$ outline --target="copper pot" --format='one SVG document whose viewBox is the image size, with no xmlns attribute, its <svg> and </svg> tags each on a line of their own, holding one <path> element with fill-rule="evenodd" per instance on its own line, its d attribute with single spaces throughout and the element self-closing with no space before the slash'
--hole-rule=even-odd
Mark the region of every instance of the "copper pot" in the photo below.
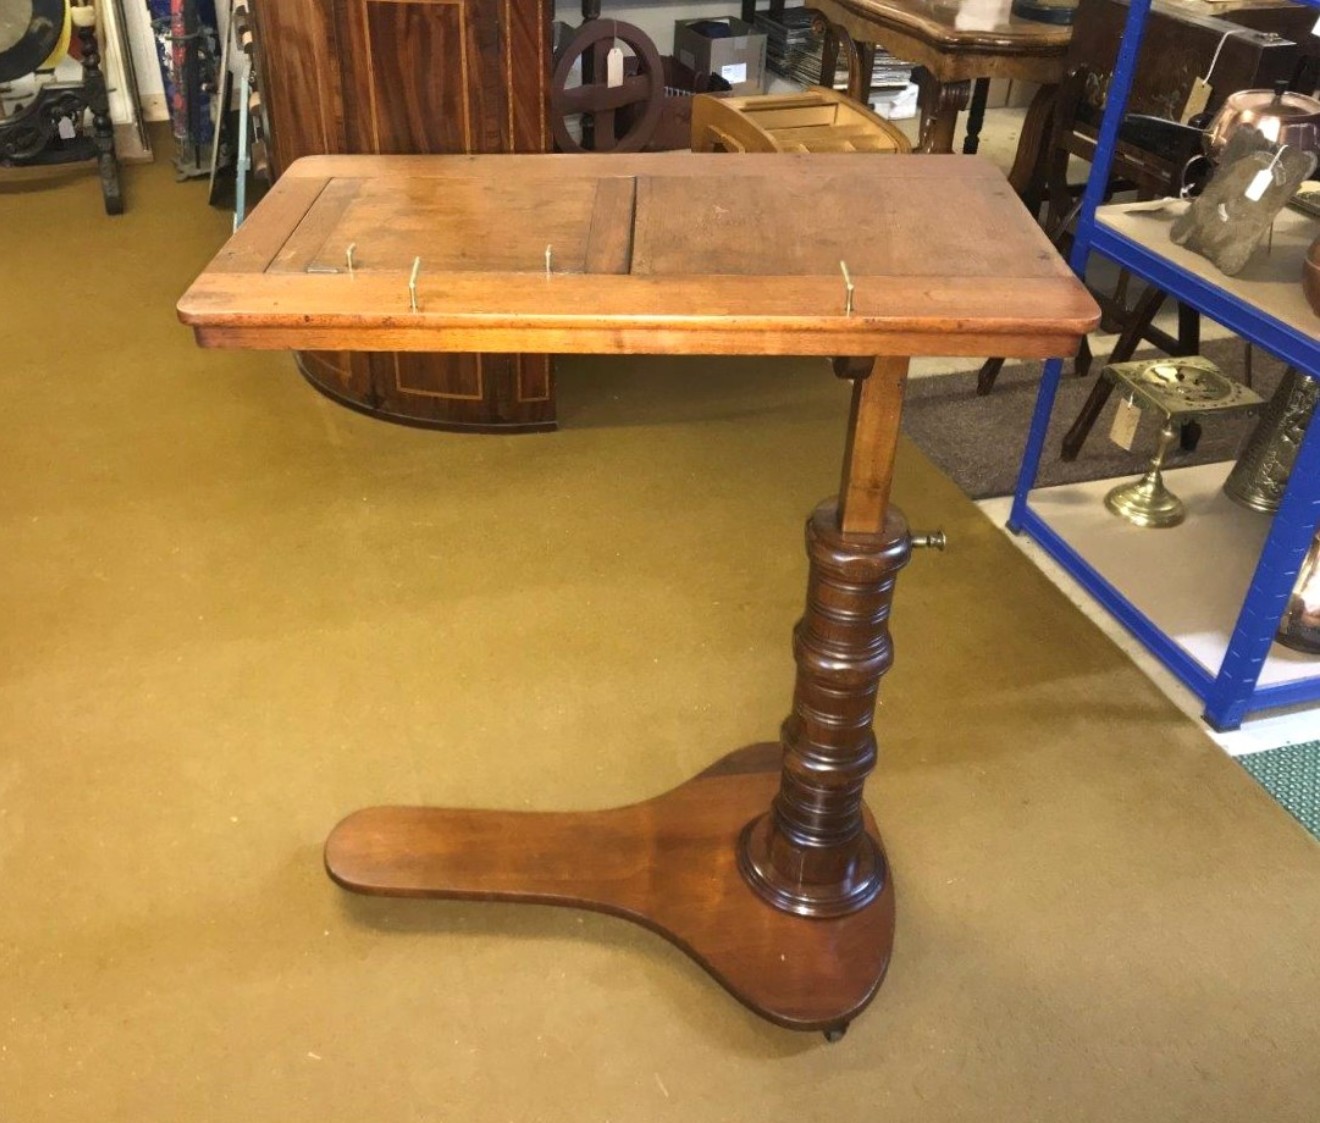
<svg viewBox="0 0 1320 1123">
<path fill-rule="evenodd" d="M 1318 531 L 1304 560 L 1284 614 L 1276 637 L 1279 642 L 1301 652 L 1320 655 L 1320 531 Z"/>
<path fill-rule="evenodd" d="M 1320 100 L 1299 93 L 1286 91 L 1286 83 L 1280 81 L 1274 90 L 1242 90 L 1228 96 L 1203 136 L 1203 146 L 1208 157 L 1216 162 L 1233 133 L 1242 126 L 1252 125 L 1271 142 L 1320 155 Z"/>
</svg>

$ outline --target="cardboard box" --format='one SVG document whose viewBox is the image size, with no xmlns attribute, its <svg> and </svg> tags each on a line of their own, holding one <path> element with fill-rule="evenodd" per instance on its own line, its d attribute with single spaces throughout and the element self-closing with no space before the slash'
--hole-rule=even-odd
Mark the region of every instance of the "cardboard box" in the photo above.
<svg viewBox="0 0 1320 1123">
<path fill-rule="evenodd" d="M 674 54 L 678 62 L 700 75 L 712 74 L 719 75 L 731 84 L 733 93 L 737 95 L 758 94 L 762 92 L 765 74 L 766 36 L 742 20 L 732 17 L 721 17 L 713 19 L 680 20 L 675 23 Z M 727 25 L 730 33 L 727 37 L 712 38 L 702 34 L 699 27 L 711 24 Z"/>
</svg>

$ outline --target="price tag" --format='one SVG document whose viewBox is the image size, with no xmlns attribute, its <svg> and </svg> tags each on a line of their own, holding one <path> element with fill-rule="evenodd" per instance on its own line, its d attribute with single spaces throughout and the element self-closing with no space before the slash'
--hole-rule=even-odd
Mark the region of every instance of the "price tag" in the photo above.
<svg viewBox="0 0 1320 1123">
<path fill-rule="evenodd" d="M 1181 124 L 1188 124 L 1193 117 L 1205 111 L 1208 105 L 1213 89 L 1205 78 L 1197 77 L 1193 82 L 1183 109 L 1180 119 Z"/>
<path fill-rule="evenodd" d="M 61 117 L 58 122 L 57 128 L 59 137 L 64 140 L 71 140 L 75 138 L 76 132 L 74 125 L 71 119 L 67 117 Z"/>
<path fill-rule="evenodd" d="M 606 84 L 609 89 L 621 86 L 624 80 L 624 58 L 622 49 L 616 45 L 607 52 L 606 66 L 607 74 Z"/>
<path fill-rule="evenodd" d="M 1133 447 L 1141 413 L 1140 409 L 1132 398 L 1128 397 L 1121 402 L 1110 430 L 1110 439 L 1125 450 L 1130 451 Z"/>
<path fill-rule="evenodd" d="M 1257 172 L 1248 185 L 1244 193 L 1246 198 L 1253 202 L 1259 202 L 1273 182 L 1273 172 L 1268 167 Z"/>
</svg>

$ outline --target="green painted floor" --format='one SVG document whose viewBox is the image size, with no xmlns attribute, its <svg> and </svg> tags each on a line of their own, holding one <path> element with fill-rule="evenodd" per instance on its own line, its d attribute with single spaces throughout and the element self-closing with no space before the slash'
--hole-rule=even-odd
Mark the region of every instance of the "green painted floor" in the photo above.
<svg viewBox="0 0 1320 1123">
<path fill-rule="evenodd" d="M 1244 768 L 1313 835 L 1320 839 L 1320 741 L 1282 747 L 1237 758 Z"/>
</svg>

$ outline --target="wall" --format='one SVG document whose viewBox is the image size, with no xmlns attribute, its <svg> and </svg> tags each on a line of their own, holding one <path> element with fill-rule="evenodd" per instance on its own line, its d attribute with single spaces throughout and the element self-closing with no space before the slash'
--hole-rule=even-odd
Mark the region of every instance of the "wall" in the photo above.
<svg viewBox="0 0 1320 1123">
<path fill-rule="evenodd" d="M 163 121 L 168 119 L 168 110 L 165 99 L 157 51 L 151 29 L 149 16 L 145 0 L 123 0 L 127 26 L 127 39 L 136 69 L 143 115 L 148 121 Z"/>
</svg>

